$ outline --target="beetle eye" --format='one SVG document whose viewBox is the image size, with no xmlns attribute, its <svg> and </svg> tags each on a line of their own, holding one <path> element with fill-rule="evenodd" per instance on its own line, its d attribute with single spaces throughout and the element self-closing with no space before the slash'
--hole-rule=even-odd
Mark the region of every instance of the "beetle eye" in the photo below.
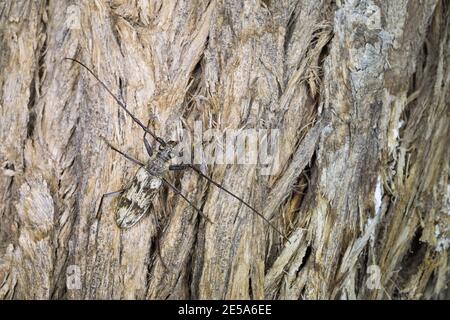
<svg viewBox="0 0 450 320">
<path fill-rule="evenodd" d="M 178 142 L 174 140 L 170 140 L 169 139 L 168 144 L 173 147 L 177 145 Z"/>
</svg>

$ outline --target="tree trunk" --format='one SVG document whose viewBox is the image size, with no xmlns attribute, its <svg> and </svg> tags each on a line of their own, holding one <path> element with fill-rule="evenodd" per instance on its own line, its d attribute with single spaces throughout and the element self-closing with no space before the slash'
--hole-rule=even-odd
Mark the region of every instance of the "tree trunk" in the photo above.
<svg viewBox="0 0 450 320">
<path fill-rule="evenodd" d="M 448 279 L 449 239 L 449 111 L 450 9 L 445 0 L 357 0 L 149 1 L 105 1 L 3 0 L 0 4 L 0 299 L 449 299 Z M 102 137 L 136 159 L 146 160 L 142 130 L 118 106 L 116 102 L 86 70 L 63 57 L 74 57 L 88 65 L 142 122 L 168 141 L 182 131 L 195 139 L 194 129 L 201 120 L 204 140 L 196 146 L 219 151 L 221 134 L 227 130 L 278 130 L 278 139 L 271 142 L 279 154 L 271 165 L 230 163 L 199 166 L 205 173 L 256 208 L 290 239 L 286 241 L 253 211 L 190 170 L 166 175 L 211 220 L 211 224 L 171 190 L 163 186 L 146 216 L 131 229 L 120 229 L 116 224 L 117 197 L 107 197 L 100 206 L 101 195 L 124 188 L 138 168 L 107 146 Z M 205 138 L 207 129 L 217 130 Z"/>
</svg>

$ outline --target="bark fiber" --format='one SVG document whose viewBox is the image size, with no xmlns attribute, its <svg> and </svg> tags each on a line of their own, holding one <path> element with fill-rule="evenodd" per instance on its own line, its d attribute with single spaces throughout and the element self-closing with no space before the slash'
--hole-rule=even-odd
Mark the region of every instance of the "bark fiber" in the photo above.
<svg viewBox="0 0 450 320">
<path fill-rule="evenodd" d="M 0 13 L 0 299 L 448 299 L 450 223 L 449 149 L 450 4 L 443 0 L 252 0 L 246 1 L 224 0 L 111 0 L 79 1 L 57 0 L 1 0 Z M 63 57 L 75 57 L 90 66 L 116 95 L 120 96 L 136 116 L 166 139 L 200 121 L 206 129 L 280 129 L 279 170 L 264 176 L 259 165 L 227 165 L 201 166 L 208 175 L 252 204 L 290 238 L 288 243 L 250 210 L 191 171 L 171 173 L 166 176 L 214 222 L 209 224 L 172 191 L 163 187 L 150 214 L 130 230 L 119 230 L 114 221 L 117 200 L 110 197 L 99 207 L 102 194 L 122 189 L 138 169 L 106 145 L 101 136 L 137 159 L 146 160 L 141 131 L 91 75 Z M 78 276 L 80 287 L 68 286 L 68 279 Z M 202 142 L 205 148 L 215 146 L 214 136 Z"/>
</svg>

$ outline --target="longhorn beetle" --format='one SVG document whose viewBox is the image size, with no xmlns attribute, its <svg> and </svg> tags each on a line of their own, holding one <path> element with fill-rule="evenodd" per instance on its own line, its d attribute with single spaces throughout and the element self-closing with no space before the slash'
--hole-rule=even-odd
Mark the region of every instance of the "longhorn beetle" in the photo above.
<svg viewBox="0 0 450 320">
<path fill-rule="evenodd" d="M 120 100 L 92 70 L 83 63 L 76 59 L 72 58 L 64 58 L 77 63 L 87 70 L 102 86 L 113 98 L 124 111 L 131 117 L 133 121 L 143 129 L 144 133 L 143 139 L 146 150 L 150 158 L 146 164 L 124 153 L 105 140 L 109 147 L 140 167 L 133 179 L 126 186 L 123 190 L 109 193 L 103 195 L 98 208 L 100 209 L 105 196 L 120 195 L 118 206 L 115 217 L 118 227 L 123 229 L 131 227 L 141 220 L 151 207 L 151 203 L 163 183 L 172 189 L 187 202 L 203 217 L 210 222 L 200 209 L 198 208 L 172 184 L 164 178 L 164 174 L 169 170 L 180 170 L 191 169 L 199 175 L 222 190 L 241 202 L 266 222 L 276 232 L 289 242 L 286 236 L 280 231 L 261 213 L 244 200 L 226 189 L 201 172 L 200 170 L 191 164 L 169 165 L 170 160 L 175 157 L 174 150 L 176 143 L 175 141 L 165 141 L 154 133 L 129 111 L 125 103 Z M 159 145 L 158 151 L 154 152 L 149 142 L 146 137 L 148 133 Z"/>
</svg>

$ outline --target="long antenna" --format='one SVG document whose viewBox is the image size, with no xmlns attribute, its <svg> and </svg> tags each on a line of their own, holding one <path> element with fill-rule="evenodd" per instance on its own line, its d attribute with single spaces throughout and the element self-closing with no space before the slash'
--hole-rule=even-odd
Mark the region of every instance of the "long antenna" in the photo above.
<svg viewBox="0 0 450 320">
<path fill-rule="evenodd" d="M 213 180 L 209 177 L 202 173 L 199 169 L 194 166 L 190 164 L 186 164 L 186 166 L 192 169 L 198 174 L 213 184 L 220 189 L 224 191 L 235 198 L 236 199 L 243 203 L 243 204 L 249 208 L 260 217 L 275 231 L 285 239 L 289 243 L 290 243 L 289 239 L 270 222 L 265 216 L 254 208 L 248 203 L 244 200 L 231 192 Z"/>
<path fill-rule="evenodd" d="M 74 61 L 86 69 L 103 87 L 115 100 L 119 105 L 144 131 L 148 133 L 159 143 L 163 146 L 166 146 L 166 142 L 161 138 L 157 136 L 151 131 L 136 117 L 129 111 L 125 103 L 118 99 L 113 93 L 99 77 L 88 67 L 83 63 L 76 59 L 67 57 L 63 59 Z M 235 198 L 241 202 L 255 213 L 260 217 L 275 231 L 280 235 L 289 243 L 290 243 L 289 239 L 280 231 L 262 214 L 241 198 L 229 191 L 213 180 L 209 177 L 205 175 L 197 168 L 190 164 L 185 164 L 183 165 L 192 169 L 198 174 L 202 177 L 206 179 L 217 187 L 224 191 Z M 112 148 L 122 154 L 124 154 L 115 148 Z M 194 206 L 195 209 L 200 212 L 201 211 Z M 130 157 L 126 156 L 128 159 Z"/>
<path fill-rule="evenodd" d="M 195 205 L 184 195 L 183 195 L 181 191 L 167 180 L 164 178 L 162 178 L 162 181 L 166 184 L 171 188 L 172 188 L 175 193 L 180 196 L 190 205 L 206 220 L 210 223 L 212 223 L 212 221 L 204 214 L 202 213 L 204 212 Z"/>
<path fill-rule="evenodd" d="M 119 105 L 133 120 L 136 123 L 146 132 L 150 134 L 155 140 L 163 146 L 165 146 L 166 142 L 161 138 L 157 136 L 151 131 L 136 117 L 129 111 L 125 103 L 123 102 L 119 99 L 117 97 L 95 73 L 88 67 L 83 63 L 78 60 L 71 58 L 66 57 L 64 59 L 73 61 L 77 63 L 86 69 L 103 87 L 115 100 Z"/>
</svg>

